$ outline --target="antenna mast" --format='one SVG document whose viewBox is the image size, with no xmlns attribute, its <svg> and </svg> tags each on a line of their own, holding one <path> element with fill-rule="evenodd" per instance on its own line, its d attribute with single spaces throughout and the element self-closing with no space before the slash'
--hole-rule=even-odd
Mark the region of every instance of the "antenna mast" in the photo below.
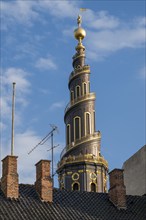
<svg viewBox="0 0 146 220">
<path fill-rule="evenodd" d="M 14 152 L 14 122 L 15 108 L 15 87 L 16 83 L 14 81 L 12 85 L 13 85 L 12 103 L 12 124 L 11 139 L 11 156 L 13 156 Z"/>
<path fill-rule="evenodd" d="M 54 147 L 53 138 L 54 132 L 57 128 L 57 127 L 53 125 L 49 125 L 52 127 L 51 136 L 51 143 L 52 157 L 52 184 L 54 188 L 54 152 L 53 149 L 54 151 Z"/>
<path fill-rule="evenodd" d="M 40 145 L 41 145 L 45 144 L 47 140 L 51 138 L 51 149 L 50 149 L 47 151 L 52 150 L 52 156 L 51 154 L 52 160 L 52 182 L 54 187 L 54 171 L 53 173 L 54 167 L 54 159 L 53 161 L 54 157 L 54 153 L 53 149 L 59 145 L 55 146 L 54 147 L 53 139 L 54 131 L 57 130 L 57 126 L 50 124 L 50 125 L 52 129 L 40 142 L 31 149 L 28 153 L 29 154 L 33 151 Z"/>
</svg>

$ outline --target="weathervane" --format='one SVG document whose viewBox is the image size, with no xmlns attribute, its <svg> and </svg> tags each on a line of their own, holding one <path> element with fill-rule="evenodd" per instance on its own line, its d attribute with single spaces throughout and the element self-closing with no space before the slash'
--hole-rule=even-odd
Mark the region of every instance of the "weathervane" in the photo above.
<svg viewBox="0 0 146 220">
<path fill-rule="evenodd" d="M 78 27 L 80 27 L 82 22 L 82 18 L 81 15 L 78 15 L 77 21 Z M 80 8 L 80 12 L 86 11 L 88 9 L 84 8 Z"/>
<path fill-rule="evenodd" d="M 78 28 L 74 30 L 74 35 L 77 40 L 78 40 L 78 43 L 77 50 L 79 45 L 81 46 L 82 45 L 82 41 L 86 35 L 86 31 L 81 27 L 82 19 L 81 15 L 78 15 L 78 16 L 77 20 Z M 86 11 L 86 9 L 84 8 L 80 8 L 80 11 Z"/>
</svg>

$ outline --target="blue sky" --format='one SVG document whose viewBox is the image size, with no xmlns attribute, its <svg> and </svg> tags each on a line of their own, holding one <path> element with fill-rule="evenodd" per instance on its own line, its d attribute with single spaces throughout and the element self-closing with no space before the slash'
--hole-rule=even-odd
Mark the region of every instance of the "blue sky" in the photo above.
<svg viewBox="0 0 146 220">
<path fill-rule="evenodd" d="M 34 164 L 41 159 L 51 159 L 51 152 L 47 151 L 51 144 L 49 140 L 45 145 L 37 147 L 29 156 L 28 153 L 51 129 L 50 124 L 55 124 L 58 128 L 59 132 L 54 134 L 54 145 L 60 144 L 58 148 L 55 148 L 54 167 L 58 161 L 61 150 L 65 147 L 64 109 L 69 101 L 68 80 L 70 74 L 72 70 L 72 57 L 75 53 L 75 47 L 78 42 L 74 39 L 73 32 L 77 25 L 76 20 L 79 13 L 79 8 L 87 8 L 86 12 L 82 12 L 83 27 L 85 28 L 87 35 L 83 42 L 86 47 L 86 64 L 89 64 L 91 68 L 91 91 L 96 93 L 96 130 L 100 130 L 102 134 L 101 152 L 108 161 L 110 171 L 114 168 L 121 168 L 124 161 L 127 159 L 145 144 L 145 75 L 145 26 L 146 24 L 145 1 L 73 1 L 69 0 L 59 1 L 44 0 L 36 1 L 14 0 L 16 1 L 1 1 L 1 112 L 0 127 L 1 137 L 1 160 L 5 156 L 10 153 L 11 125 L 11 108 L 12 82 L 16 81 L 16 101 L 15 124 L 15 153 L 18 157 L 18 166 L 20 183 L 33 183 L 35 180 L 35 168 Z M 57 175 L 55 178 L 55 186 L 57 186 Z"/>
</svg>

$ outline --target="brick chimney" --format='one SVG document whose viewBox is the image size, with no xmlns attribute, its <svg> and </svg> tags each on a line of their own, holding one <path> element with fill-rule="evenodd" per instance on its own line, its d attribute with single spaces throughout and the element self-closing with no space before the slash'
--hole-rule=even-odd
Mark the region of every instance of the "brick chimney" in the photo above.
<svg viewBox="0 0 146 220">
<path fill-rule="evenodd" d="M 1 189 L 6 197 L 9 198 L 18 198 L 19 194 L 18 178 L 17 167 L 17 156 L 6 156 L 2 161 L 2 172 L 1 185 Z"/>
<path fill-rule="evenodd" d="M 110 199 L 112 203 L 120 209 L 126 209 L 126 188 L 124 184 L 123 169 L 116 169 L 112 170 L 109 174 L 110 185 L 109 194 Z"/>
<path fill-rule="evenodd" d="M 36 179 L 35 186 L 36 190 L 38 193 L 41 199 L 48 202 L 52 202 L 52 196 L 53 198 L 52 194 L 53 192 L 52 185 L 52 180 L 50 176 L 50 162 L 52 161 L 46 160 L 41 160 L 35 165 L 36 167 Z"/>
</svg>

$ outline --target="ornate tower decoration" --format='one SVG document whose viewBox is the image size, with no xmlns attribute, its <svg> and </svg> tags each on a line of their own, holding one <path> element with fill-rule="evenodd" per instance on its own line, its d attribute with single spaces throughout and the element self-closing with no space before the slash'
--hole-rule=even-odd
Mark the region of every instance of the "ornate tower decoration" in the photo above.
<svg viewBox="0 0 146 220">
<path fill-rule="evenodd" d="M 103 157 L 100 152 L 101 135 L 100 130 L 96 132 L 95 123 L 95 100 L 96 98 L 95 93 L 90 93 L 90 66 L 85 64 L 85 48 L 82 43 L 82 41 L 86 35 L 85 30 L 81 26 L 82 21 L 79 15 L 77 20 L 78 28 L 74 30 L 74 35 L 78 42 L 76 48 L 76 53 L 73 57 L 73 70 L 70 75 L 68 85 L 70 93 L 70 101 L 65 110 L 64 120 L 66 127 L 66 146 L 61 153 L 60 160 L 57 171 L 59 180 L 59 184 L 61 189 L 86 191 L 105 192 L 107 191 L 107 179 L 108 163 Z"/>
</svg>

